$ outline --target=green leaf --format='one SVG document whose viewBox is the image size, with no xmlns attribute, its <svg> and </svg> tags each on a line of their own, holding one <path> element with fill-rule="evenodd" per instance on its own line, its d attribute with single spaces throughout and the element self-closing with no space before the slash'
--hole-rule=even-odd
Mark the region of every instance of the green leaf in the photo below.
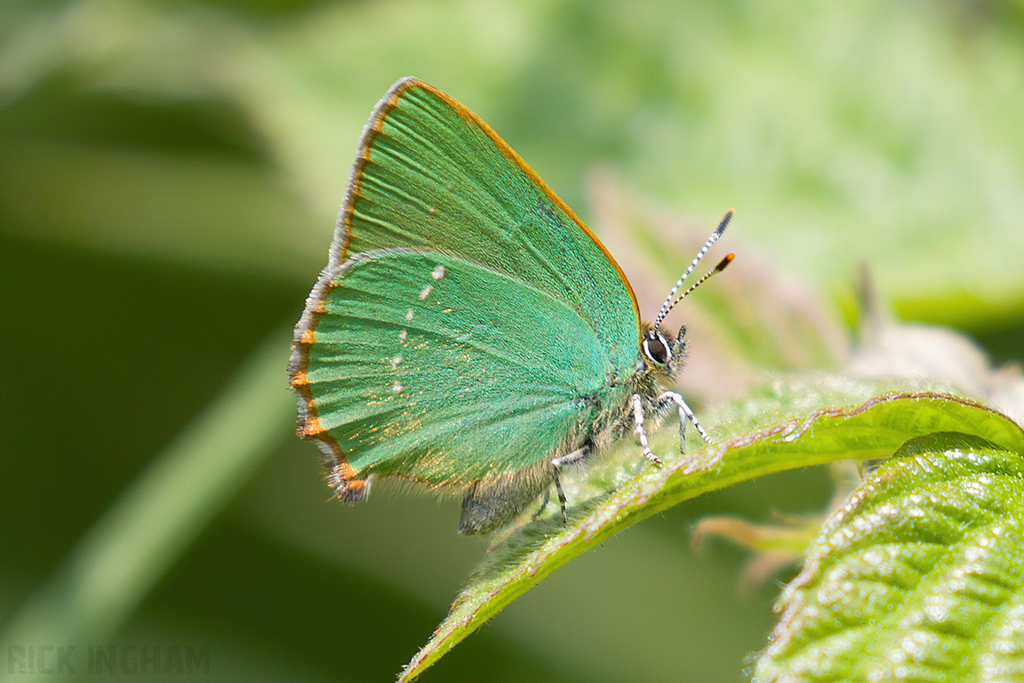
<svg viewBox="0 0 1024 683">
<path fill-rule="evenodd" d="M 847 458 L 866 460 L 890 456 L 908 440 L 940 432 L 961 432 L 974 435 L 1013 453 L 1024 449 L 1024 432 L 1008 418 L 978 403 L 952 395 L 923 391 L 903 391 L 877 395 L 878 383 L 856 383 L 846 378 L 829 377 L 809 382 L 774 383 L 730 407 L 727 426 L 711 431 L 721 443 L 695 451 L 684 457 L 672 456 L 672 429 L 660 430 L 655 448 L 664 461 L 664 467 L 647 467 L 634 477 L 623 465 L 589 477 L 570 499 L 578 502 L 566 527 L 559 528 L 556 514 L 527 523 L 494 542 L 485 564 L 476 571 L 454 603 L 447 618 L 401 674 L 399 681 L 410 681 L 497 612 L 574 557 L 638 521 L 698 495 L 768 473 Z M 593 487 L 589 494 L 581 487 Z"/>
<path fill-rule="evenodd" d="M 825 525 L 811 547 L 801 574 L 791 583 L 780 600 L 785 612 L 757 669 L 757 681 L 873 681 L 880 680 L 969 681 L 1020 680 L 1024 673 L 1024 593 L 1022 529 L 1024 525 L 1024 464 L 1018 442 L 1009 449 L 974 435 L 945 431 L 910 439 L 893 458 L 875 470 L 843 508 Z"/>
</svg>

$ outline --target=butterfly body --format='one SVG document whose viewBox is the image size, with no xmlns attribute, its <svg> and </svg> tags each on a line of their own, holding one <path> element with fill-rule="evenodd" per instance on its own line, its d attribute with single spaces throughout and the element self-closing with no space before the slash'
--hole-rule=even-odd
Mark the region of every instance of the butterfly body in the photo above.
<svg viewBox="0 0 1024 683">
<path fill-rule="evenodd" d="M 465 497 L 460 532 L 485 533 L 506 524 L 556 480 L 558 467 L 582 465 L 637 427 L 637 402 L 643 417 L 658 419 L 670 406 L 661 395 L 682 364 L 685 340 L 640 322 L 634 294 L 617 264 L 581 221 L 491 129 L 466 108 L 437 89 L 409 77 L 395 84 L 375 110 L 361 140 L 326 267 L 310 295 L 297 327 L 289 371 L 299 398 L 299 435 L 316 440 L 325 456 L 329 482 L 341 499 L 354 503 L 366 497 L 373 478 L 395 478 Z"/>
</svg>

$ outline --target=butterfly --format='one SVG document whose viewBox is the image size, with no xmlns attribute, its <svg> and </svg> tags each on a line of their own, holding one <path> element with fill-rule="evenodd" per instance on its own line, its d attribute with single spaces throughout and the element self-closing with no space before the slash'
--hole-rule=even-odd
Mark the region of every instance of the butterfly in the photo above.
<svg viewBox="0 0 1024 683">
<path fill-rule="evenodd" d="M 627 434 L 635 434 L 648 460 L 659 462 L 648 446 L 645 425 L 656 424 L 674 408 L 679 414 L 682 450 L 688 421 L 709 444 L 710 438 L 680 395 L 668 389 L 686 357 L 685 326 L 675 335 L 661 325 L 666 315 L 695 285 L 676 296 L 684 281 L 731 221 L 729 211 L 669 295 L 653 324 L 641 321 L 635 296 L 621 268 L 586 225 L 484 121 L 445 93 L 410 76 L 395 83 L 376 106 L 360 140 L 326 265 L 312 290 L 295 331 L 289 370 L 291 385 L 298 394 L 298 435 L 317 442 L 325 458 L 329 484 L 344 502 L 363 501 L 376 479 L 399 479 L 463 497 L 460 533 L 487 533 L 508 525 L 555 482 L 564 521 L 566 500 L 558 477 L 560 470 L 585 466 Z M 696 284 L 724 268 L 734 257 L 730 254 Z"/>
</svg>

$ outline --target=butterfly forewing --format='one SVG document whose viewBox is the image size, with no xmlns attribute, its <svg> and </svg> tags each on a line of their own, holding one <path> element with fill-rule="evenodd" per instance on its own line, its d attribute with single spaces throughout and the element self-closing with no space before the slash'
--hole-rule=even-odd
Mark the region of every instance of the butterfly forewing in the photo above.
<svg viewBox="0 0 1024 683">
<path fill-rule="evenodd" d="M 413 79 L 398 83 L 382 101 L 364 136 L 364 160 L 352 184 L 359 189 L 340 219 L 341 241 L 348 241 L 347 258 L 362 250 L 421 246 L 450 253 L 512 275 L 565 302 L 589 321 L 602 346 L 615 356 L 635 356 L 639 335 L 639 322 L 632 292 L 621 272 L 602 247 L 572 213 L 497 135 L 471 112 L 442 93 Z"/>
</svg>

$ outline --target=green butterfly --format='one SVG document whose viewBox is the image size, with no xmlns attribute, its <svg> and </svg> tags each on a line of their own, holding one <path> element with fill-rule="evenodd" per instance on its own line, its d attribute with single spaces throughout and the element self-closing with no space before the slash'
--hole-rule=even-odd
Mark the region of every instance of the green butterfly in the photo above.
<svg viewBox="0 0 1024 683">
<path fill-rule="evenodd" d="M 365 498 L 374 479 L 396 478 L 464 496 L 459 532 L 486 533 L 506 525 L 555 482 L 564 518 L 566 501 L 557 476 L 560 469 L 587 464 L 626 434 L 635 433 L 647 458 L 657 463 L 647 444 L 644 423 L 657 422 L 674 407 L 679 412 L 681 449 L 688 420 L 709 443 L 709 437 L 679 394 L 665 390 L 684 362 L 685 328 L 676 336 L 660 326 L 667 312 L 695 286 L 675 297 L 685 279 L 730 222 L 730 210 L 672 291 L 653 324 L 641 323 L 636 299 L 620 267 L 587 227 L 489 126 L 450 96 L 414 78 L 399 80 L 377 105 L 361 138 L 325 269 L 313 289 L 296 328 L 289 373 L 299 397 L 299 435 L 317 441 L 325 457 L 330 484 L 342 500 L 354 503 Z M 713 272 L 720 271 L 733 258 L 730 253 Z"/>
</svg>

